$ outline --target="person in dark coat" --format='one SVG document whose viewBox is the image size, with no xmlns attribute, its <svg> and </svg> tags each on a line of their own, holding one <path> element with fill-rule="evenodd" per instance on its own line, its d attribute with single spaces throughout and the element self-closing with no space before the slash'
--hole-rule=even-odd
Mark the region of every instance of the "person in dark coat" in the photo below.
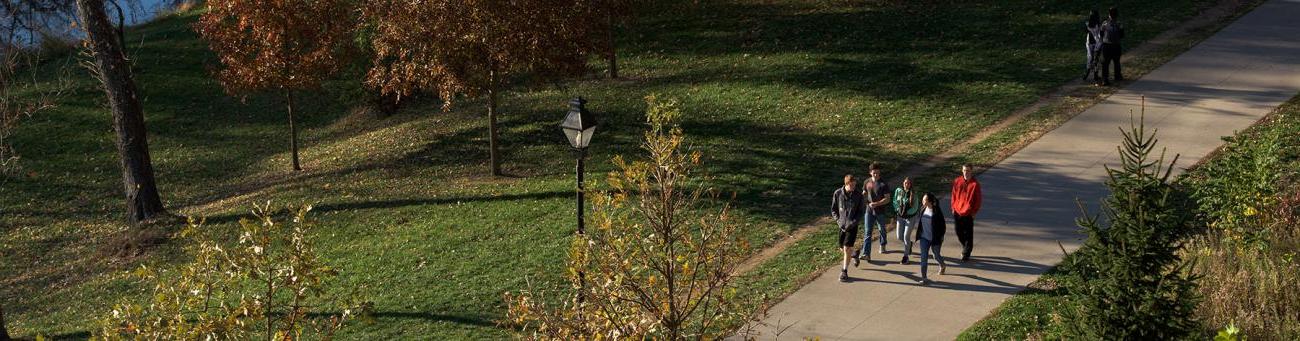
<svg viewBox="0 0 1300 341">
<path fill-rule="evenodd" d="M 946 274 L 946 264 L 941 255 L 941 248 L 946 230 L 946 224 L 938 198 L 933 193 L 926 193 L 922 196 L 920 213 L 914 219 L 916 220 L 913 225 L 917 229 L 916 238 L 920 246 L 920 267 L 921 277 L 920 284 L 925 285 L 929 283 L 928 274 L 928 262 L 931 252 L 940 265 L 939 275 Z"/>
<path fill-rule="evenodd" d="M 849 174 L 844 176 L 843 186 L 834 190 L 831 209 L 831 217 L 836 221 L 840 232 L 837 247 L 841 249 L 843 257 L 840 282 L 848 282 L 847 268 L 852 253 L 857 230 L 862 224 L 862 218 L 866 209 L 863 193 L 858 189 L 856 179 L 853 175 Z M 853 256 L 854 266 L 858 266 L 859 261 Z"/>
<path fill-rule="evenodd" d="M 1101 81 L 1101 85 L 1110 85 L 1110 78 L 1109 74 L 1110 66 L 1113 65 L 1114 71 L 1114 81 L 1118 82 L 1124 79 L 1121 70 L 1120 60 L 1122 51 L 1122 46 L 1121 42 L 1124 37 L 1124 29 L 1118 19 L 1118 11 L 1114 6 L 1108 9 L 1108 18 L 1101 26 L 1100 34 L 1102 54 Z"/>
</svg>

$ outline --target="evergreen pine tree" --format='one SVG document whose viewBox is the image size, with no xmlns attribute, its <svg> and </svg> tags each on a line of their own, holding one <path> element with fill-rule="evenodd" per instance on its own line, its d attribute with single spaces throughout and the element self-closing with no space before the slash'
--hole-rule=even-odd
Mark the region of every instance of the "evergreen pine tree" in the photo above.
<svg viewBox="0 0 1300 341">
<path fill-rule="evenodd" d="M 1077 275 L 1064 283 L 1078 300 L 1078 316 L 1072 320 L 1070 330 L 1077 338 L 1095 340 L 1111 340 L 1182 339 L 1194 336 L 1200 326 L 1192 314 L 1200 298 L 1196 294 L 1196 276 L 1190 273 L 1190 262 L 1181 259 L 1178 253 L 1187 237 L 1193 232 L 1194 220 L 1187 196 L 1169 181 L 1177 156 L 1166 165 L 1164 149 L 1157 158 L 1153 153 L 1157 144 L 1156 131 L 1146 131 L 1143 117 L 1122 132 L 1125 141 L 1118 149 L 1122 162 L 1120 169 L 1107 168 L 1108 178 L 1106 184 L 1112 195 L 1105 199 L 1101 212 L 1104 219 L 1086 213 L 1077 222 L 1086 232 L 1087 240 L 1066 265 Z"/>
</svg>

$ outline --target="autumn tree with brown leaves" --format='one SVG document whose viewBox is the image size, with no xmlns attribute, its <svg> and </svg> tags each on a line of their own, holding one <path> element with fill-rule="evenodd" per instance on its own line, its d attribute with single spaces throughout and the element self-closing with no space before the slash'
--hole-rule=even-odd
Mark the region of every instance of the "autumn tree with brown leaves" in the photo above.
<svg viewBox="0 0 1300 341">
<path fill-rule="evenodd" d="M 221 69 L 216 72 L 216 77 L 228 94 L 239 96 L 262 91 L 276 91 L 284 98 L 291 135 L 292 166 L 295 171 L 300 170 L 297 133 L 294 116 L 294 92 L 319 88 L 323 80 L 337 72 L 345 62 L 343 55 L 351 44 L 351 34 L 354 24 L 349 0 L 210 0 L 205 3 L 208 9 L 194 26 L 196 30 L 207 42 L 220 61 Z"/>
<path fill-rule="evenodd" d="M 525 74 L 536 82 L 585 72 L 588 53 L 594 50 L 592 35 L 595 31 L 583 14 L 589 12 L 592 4 L 581 1 L 513 0 L 375 0 L 367 2 L 362 11 L 363 20 L 373 26 L 373 66 L 367 77 L 367 83 L 384 93 L 405 96 L 422 91 L 435 91 L 444 102 L 444 110 L 448 110 L 457 95 L 486 96 L 489 134 L 489 155 L 492 175 L 502 175 L 498 138 L 498 95 L 512 75 Z"/>
</svg>

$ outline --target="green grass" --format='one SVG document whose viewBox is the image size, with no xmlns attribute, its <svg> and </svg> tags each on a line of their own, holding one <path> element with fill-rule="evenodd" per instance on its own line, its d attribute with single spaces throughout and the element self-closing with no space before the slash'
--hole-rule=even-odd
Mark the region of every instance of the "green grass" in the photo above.
<svg viewBox="0 0 1300 341">
<path fill-rule="evenodd" d="M 1061 278 L 1072 275 L 1057 268 L 1053 268 L 1043 275 L 1029 288 L 1009 298 L 993 312 L 991 316 L 971 326 L 958 336 L 957 340 L 989 340 L 1062 339 L 1065 334 L 1065 322 L 1070 318 L 1072 303 L 1068 291 L 1055 285 Z"/>
<path fill-rule="evenodd" d="M 844 172 L 862 172 L 869 161 L 882 161 L 887 174 L 961 141 L 1080 73 L 1081 22 L 1092 1 L 1001 1 L 988 3 L 879 1 L 736 1 L 662 2 L 620 34 L 620 62 L 626 79 L 610 81 L 593 75 L 557 84 L 517 88 L 503 96 L 502 141 L 507 179 L 486 177 L 486 132 L 481 101 L 466 98 L 446 113 L 432 101 L 417 101 L 395 116 L 378 120 L 351 112 L 365 94 L 354 77 L 342 77 L 300 102 L 304 174 L 289 173 L 285 117 L 276 96 L 251 96 L 244 101 L 226 96 L 205 70 L 215 60 L 189 28 L 194 12 L 166 18 L 129 30 L 128 37 L 148 122 L 153 159 L 165 204 L 177 213 L 212 217 L 205 229 L 216 234 L 235 232 L 234 221 L 256 202 L 311 203 L 322 226 L 314 237 L 322 255 L 341 271 L 339 285 L 364 286 L 376 309 L 376 323 L 352 325 L 343 336 L 352 340 L 407 336 L 435 339 L 496 339 L 509 333 L 495 324 L 504 314 L 501 292 L 524 288 L 525 279 L 542 286 L 556 285 L 573 223 L 572 156 L 556 126 L 570 97 L 582 95 L 602 121 L 588 165 L 589 179 L 600 180 L 614 154 L 634 154 L 642 128 L 643 96 L 653 92 L 682 101 L 690 144 L 704 152 L 715 188 L 736 194 L 735 204 L 747 239 L 760 248 L 824 213 L 825 196 Z M 142 263 L 165 267 L 185 260 L 177 245 L 166 244 L 140 258 L 103 257 L 110 234 L 123 228 L 120 181 L 104 99 L 93 81 L 78 70 L 58 108 L 25 121 L 12 142 L 21 154 L 23 170 L 0 179 L 0 295 L 12 331 L 18 335 L 84 337 L 94 320 L 120 299 L 141 299 L 146 288 L 120 274 Z M 835 258 L 822 253 L 831 242 L 819 232 L 741 280 L 744 295 L 780 297 Z M 1195 14 L 1209 0 L 1123 2 L 1133 45 Z"/>
</svg>

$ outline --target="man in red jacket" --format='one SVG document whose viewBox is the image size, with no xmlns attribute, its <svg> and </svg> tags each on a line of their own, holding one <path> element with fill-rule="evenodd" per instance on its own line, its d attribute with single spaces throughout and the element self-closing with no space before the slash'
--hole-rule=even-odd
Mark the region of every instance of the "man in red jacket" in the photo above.
<svg viewBox="0 0 1300 341">
<path fill-rule="evenodd" d="M 962 262 L 968 262 L 973 246 L 973 231 L 974 217 L 980 208 L 982 196 L 979 182 L 974 177 L 972 168 L 968 163 L 961 166 L 962 175 L 954 180 L 951 193 L 951 205 L 953 212 L 955 231 L 962 246 Z"/>
</svg>

